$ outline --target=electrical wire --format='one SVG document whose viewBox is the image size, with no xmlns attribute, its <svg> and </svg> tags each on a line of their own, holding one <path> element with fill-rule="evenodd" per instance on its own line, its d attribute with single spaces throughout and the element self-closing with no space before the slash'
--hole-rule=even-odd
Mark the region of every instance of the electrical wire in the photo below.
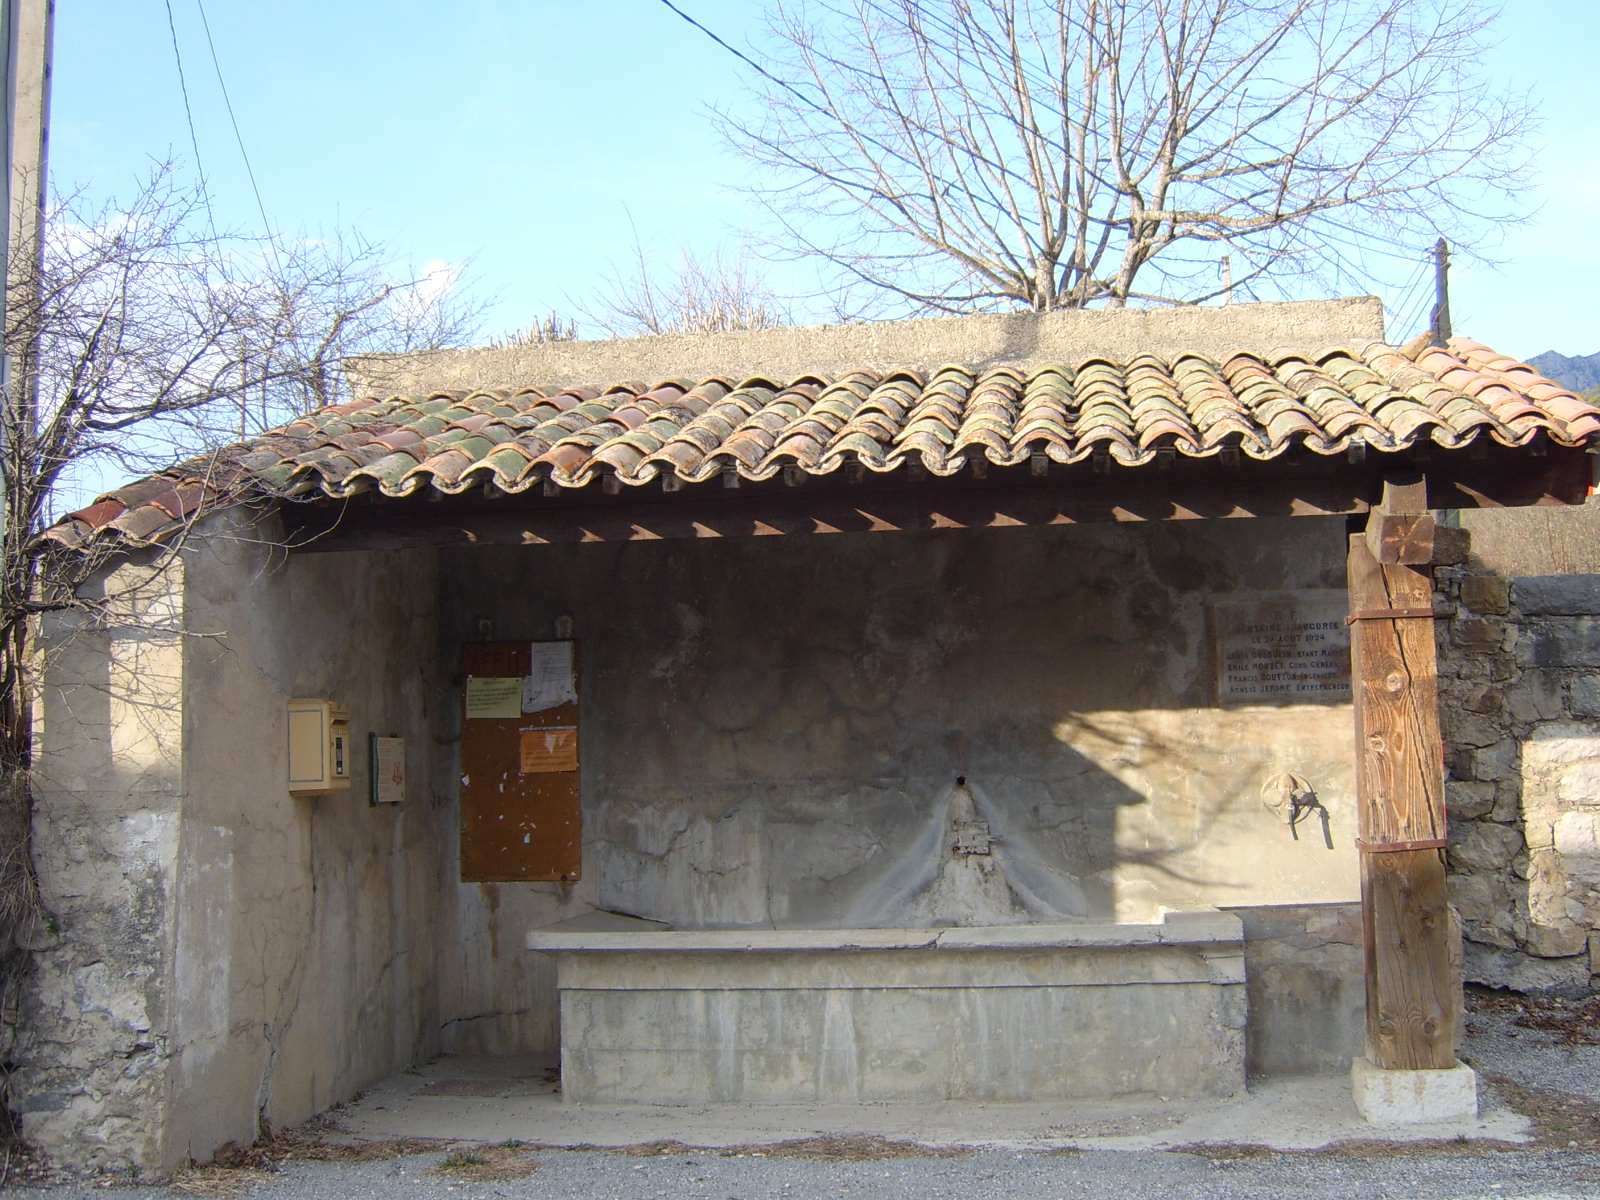
<svg viewBox="0 0 1600 1200">
<path fill-rule="evenodd" d="M 233 109 L 208 22 L 203 0 L 195 0 L 199 13 L 216 75 L 235 136 L 264 228 L 268 246 L 275 259 L 277 255 L 276 238 L 265 208 L 255 174 Z"/>
<path fill-rule="evenodd" d="M 727 42 L 714 32 L 678 7 L 670 0 L 659 1 L 682 19 L 751 67 L 763 76 L 786 90 L 812 108 L 835 121 L 840 121 L 838 116 L 788 82 L 774 75 L 757 62 Z"/>
<path fill-rule="evenodd" d="M 1434 297 L 1429 285 L 1429 268 L 1431 256 L 1425 253 L 1419 256 L 1418 266 L 1409 283 L 1403 288 L 1398 303 L 1387 308 L 1396 318 L 1395 329 L 1399 331 L 1395 336 L 1396 341 L 1404 340 L 1422 319 Z"/>
<path fill-rule="evenodd" d="M 1402 306 L 1394 310 L 1400 319 L 1401 337 L 1417 328 L 1427 314 L 1430 304 L 1435 301 L 1434 287 L 1430 286 L 1429 269 L 1432 264 L 1432 254 L 1424 252 L 1419 257 L 1418 273 L 1414 278 L 1415 282 L 1408 289 L 1402 299 Z"/>
<path fill-rule="evenodd" d="M 904 152 L 893 148 L 880 139 L 851 126 L 838 114 L 804 93 L 793 84 L 775 75 L 678 7 L 670 0 L 659 0 L 671 11 L 763 76 L 785 90 L 852 136 L 861 140 L 881 151 L 891 159 L 915 168 L 919 165 L 908 158 Z M 876 195 L 872 185 L 834 175 L 831 181 L 846 190 Z M 1000 208 L 994 202 L 972 193 L 973 203 Z"/>
<path fill-rule="evenodd" d="M 216 230 L 198 142 L 173 14 L 171 0 L 165 0 L 167 18 L 193 154 L 195 169 L 200 179 L 201 197 L 206 209 L 208 225 L 214 238 Z"/>
</svg>

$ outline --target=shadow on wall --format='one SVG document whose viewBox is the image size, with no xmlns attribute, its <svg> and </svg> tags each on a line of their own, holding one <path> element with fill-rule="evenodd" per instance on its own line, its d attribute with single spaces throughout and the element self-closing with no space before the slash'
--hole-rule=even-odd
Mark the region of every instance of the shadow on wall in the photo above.
<svg viewBox="0 0 1600 1200">
<path fill-rule="evenodd" d="M 1222 707 L 1215 702 L 1208 602 L 1343 583 L 1343 524 L 1308 519 L 1111 528 L 1028 529 L 477 550 L 442 560 L 444 635 L 472 641 L 486 616 L 499 639 L 550 637 L 558 617 L 570 615 L 583 650 L 584 871 L 602 907 L 687 927 L 819 927 L 959 921 L 1150 920 L 1163 908 L 1352 898 L 1349 705 L 1286 696 L 1284 704 Z M 1308 779 L 1330 811 L 1331 852 L 1320 836 L 1300 836 L 1261 804 L 1264 783 L 1288 772 Z"/>
</svg>

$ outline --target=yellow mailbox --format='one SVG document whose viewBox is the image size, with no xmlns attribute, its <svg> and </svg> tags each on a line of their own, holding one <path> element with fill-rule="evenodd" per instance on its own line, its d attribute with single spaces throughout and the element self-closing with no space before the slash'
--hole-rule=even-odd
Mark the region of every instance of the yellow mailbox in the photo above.
<svg viewBox="0 0 1600 1200">
<path fill-rule="evenodd" d="M 351 764 L 348 709 L 332 700 L 302 698 L 290 700 L 288 708 L 289 792 L 297 794 L 315 794 L 349 789 Z"/>
</svg>

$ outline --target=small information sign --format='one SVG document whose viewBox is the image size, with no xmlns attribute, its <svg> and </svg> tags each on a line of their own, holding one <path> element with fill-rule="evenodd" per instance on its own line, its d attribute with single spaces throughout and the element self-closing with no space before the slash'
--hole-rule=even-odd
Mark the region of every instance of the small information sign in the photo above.
<svg viewBox="0 0 1600 1200">
<path fill-rule="evenodd" d="M 1221 704 L 1343 703 L 1351 699 L 1350 635 L 1345 620 L 1349 606 L 1345 591 L 1328 589 L 1213 599 L 1210 603 L 1212 636 L 1215 653 L 1216 700 Z"/>
<path fill-rule="evenodd" d="M 399 737 L 386 737 L 373 734 L 371 738 L 371 804 L 403 803 L 405 792 L 405 740 Z"/>
<path fill-rule="evenodd" d="M 521 713 L 532 713 L 544 711 L 577 701 L 573 654 L 574 643 L 570 641 L 532 642 L 530 674 L 522 681 Z"/>
</svg>

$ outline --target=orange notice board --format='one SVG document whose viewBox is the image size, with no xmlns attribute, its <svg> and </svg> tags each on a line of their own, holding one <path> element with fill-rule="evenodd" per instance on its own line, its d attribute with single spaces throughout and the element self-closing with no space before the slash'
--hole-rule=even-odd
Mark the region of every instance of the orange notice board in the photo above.
<svg viewBox="0 0 1600 1200">
<path fill-rule="evenodd" d="M 581 877 L 577 645 L 572 641 L 472 643 L 462 648 L 461 693 L 461 880 L 468 882 L 575 880 Z"/>
</svg>

